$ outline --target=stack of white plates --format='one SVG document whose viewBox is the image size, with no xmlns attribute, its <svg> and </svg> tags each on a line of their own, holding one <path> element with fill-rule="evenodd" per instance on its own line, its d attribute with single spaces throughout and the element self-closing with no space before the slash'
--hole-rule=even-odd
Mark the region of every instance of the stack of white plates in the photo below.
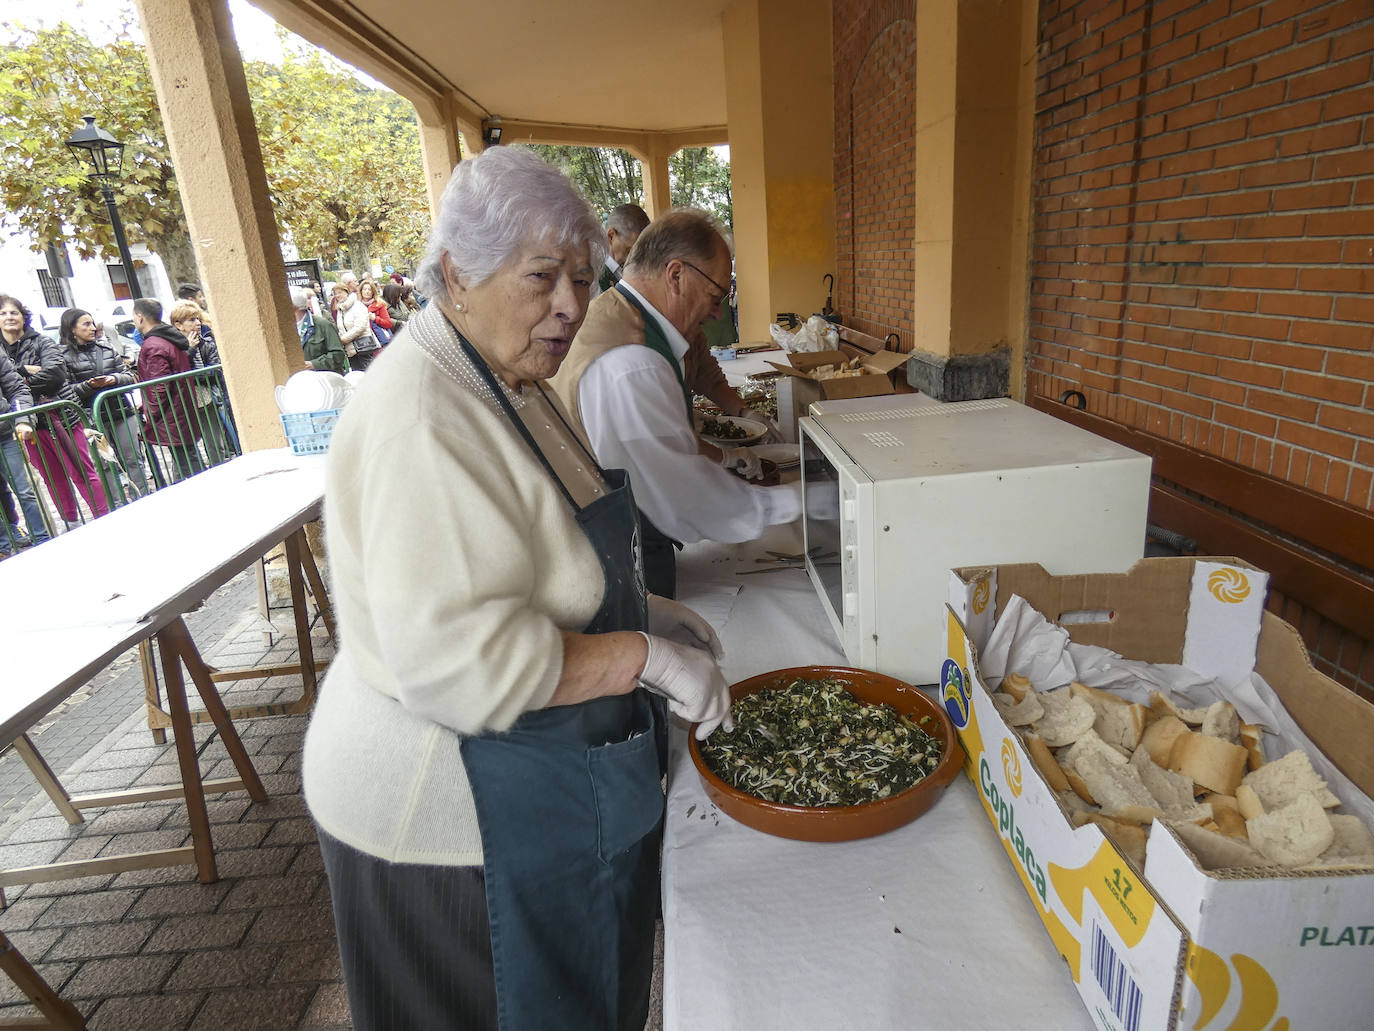
<svg viewBox="0 0 1374 1031">
<path fill-rule="evenodd" d="M 352 392 L 353 386 L 338 373 L 306 370 L 292 375 L 285 384 L 276 388 L 276 400 L 280 410 L 285 414 L 292 414 L 323 411 L 343 408 Z"/>
</svg>

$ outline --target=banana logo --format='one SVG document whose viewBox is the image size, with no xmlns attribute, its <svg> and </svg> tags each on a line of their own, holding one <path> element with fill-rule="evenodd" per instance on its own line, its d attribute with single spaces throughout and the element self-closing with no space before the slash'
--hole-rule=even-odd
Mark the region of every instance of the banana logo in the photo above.
<svg viewBox="0 0 1374 1031">
<path fill-rule="evenodd" d="M 963 728 L 969 723 L 969 695 L 966 686 L 966 677 L 959 665 L 954 659 L 950 658 L 943 663 L 941 674 L 943 704 L 950 718 L 957 728 Z"/>
<path fill-rule="evenodd" d="M 1220 601 L 1227 604 L 1241 603 L 1250 593 L 1250 584 L 1248 578 L 1238 570 L 1227 567 L 1213 571 L 1208 578 L 1208 591 Z"/>
<path fill-rule="evenodd" d="M 990 586 L 988 580 L 982 580 L 976 585 L 973 597 L 973 601 L 972 605 L 974 613 L 980 615 L 984 612 L 990 598 Z"/>
<path fill-rule="evenodd" d="M 1005 778 L 1013 798 L 1019 798 L 1022 792 L 1022 774 L 1020 762 L 1012 742 L 1004 738 L 1001 750 L 1001 757 Z"/>
<path fill-rule="evenodd" d="M 1288 1031 L 1289 1021 L 1285 1016 L 1268 1025 L 1278 1009 L 1279 992 L 1271 976 L 1261 964 L 1245 954 L 1233 954 L 1231 960 L 1241 992 L 1240 1005 L 1233 1020 L 1224 1031 L 1282 1031 Z M 1196 987 L 1201 1001 L 1200 1010 L 1192 1027 L 1193 1031 L 1204 1031 L 1222 1009 L 1230 993 L 1232 981 L 1231 973 L 1226 960 L 1214 952 L 1190 942 L 1186 960 L 1186 973 Z"/>
</svg>

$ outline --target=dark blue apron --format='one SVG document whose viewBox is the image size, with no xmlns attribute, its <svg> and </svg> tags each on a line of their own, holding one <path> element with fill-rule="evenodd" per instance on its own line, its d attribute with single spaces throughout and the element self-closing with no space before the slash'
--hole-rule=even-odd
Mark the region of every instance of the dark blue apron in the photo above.
<svg viewBox="0 0 1374 1031">
<path fill-rule="evenodd" d="M 640 1031 L 646 1021 L 659 890 L 659 859 L 664 801 L 660 779 L 666 767 L 666 710 L 659 699 L 639 687 L 629 694 L 524 713 L 510 731 L 465 738 L 460 744 L 480 826 L 500 1031 Z M 645 591 L 638 558 L 638 526 L 632 493 L 624 470 L 603 470 L 609 493 L 579 509 L 518 416 L 478 352 L 459 335 L 465 353 L 489 385 L 506 414 L 576 512 L 576 520 L 599 557 L 605 579 L 604 602 L 583 633 L 646 629 Z"/>
</svg>

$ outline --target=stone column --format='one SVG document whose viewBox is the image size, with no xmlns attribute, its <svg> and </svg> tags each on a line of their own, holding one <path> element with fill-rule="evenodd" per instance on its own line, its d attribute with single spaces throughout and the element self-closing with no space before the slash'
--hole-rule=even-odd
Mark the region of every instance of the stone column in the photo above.
<svg viewBox="0 0 1374 1031">
<path fill-rule="evenodd" d="M 914 351 L 906 373 L 913 386 L 946 401 L 1020 393 L 1024 347 L 1036 13 L 1034 0 L 965 0 L 957 4 L 917 4 L 915 227 Z"/>
<path fill-rule="evenodd" d="M 449 104 L 430 105 L 415 103 L 419 128 L 422 163 L 431 218 L 437 217 L 441 199 L 454 167 L 461 159 L 459 144 L 459 129 L 455 113 Z"/>
<path fill-rule="evenodd" d="M 240 55 L 234 39 L 226 0 L 137 0 L 152 74 L 194 248 L 224 366 L 224 372 L 244 449 L 249 450 L 284 446 L 284 438 L 272 389 L 304 365 L 287 290 L 284 265 Z"/>
<path fill-rule="evenodd" d="M 674 151 L 667 141 L 652 134 L 648 134 L 644 150 L 635 154 L 641 162 L 645 208 L 651 219 L 668 211 L 672 206 L 671 199 L 668 162 Z"/>
<path fill-rule="evenodd" d="M 723 15 L 727 115 L 731 162 L 736 268 L 739 291 L 740 339 L 745 342 L 769 340 L 768 327 L 776 311 L 794 311 L 804 316 L 820 310 L 825 297 L 824 274 L 834 272 L 833 84 L 832 80 L 831 5 L 827 0 L 738 0 Z"/>
</svg>

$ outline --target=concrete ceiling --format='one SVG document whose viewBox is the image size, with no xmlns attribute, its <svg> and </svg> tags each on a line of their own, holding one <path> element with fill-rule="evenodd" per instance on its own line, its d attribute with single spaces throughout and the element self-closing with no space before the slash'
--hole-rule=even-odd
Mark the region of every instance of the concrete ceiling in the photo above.
<svg viewBox="0 0 1374 1031">
<path fill-rule="evenodd" d="M 431 87 L 455 90 L 484 115 L 526 121 L 656 131 L 725 125 L 726 117 L 721 14 L 731 0 L 625 0 L 620 4 L 591 0 L 251 0 L 291 29 L 387 82 L 389 78 L 361 59 L 370 42 L 407 65 Z"/>
</svg>

